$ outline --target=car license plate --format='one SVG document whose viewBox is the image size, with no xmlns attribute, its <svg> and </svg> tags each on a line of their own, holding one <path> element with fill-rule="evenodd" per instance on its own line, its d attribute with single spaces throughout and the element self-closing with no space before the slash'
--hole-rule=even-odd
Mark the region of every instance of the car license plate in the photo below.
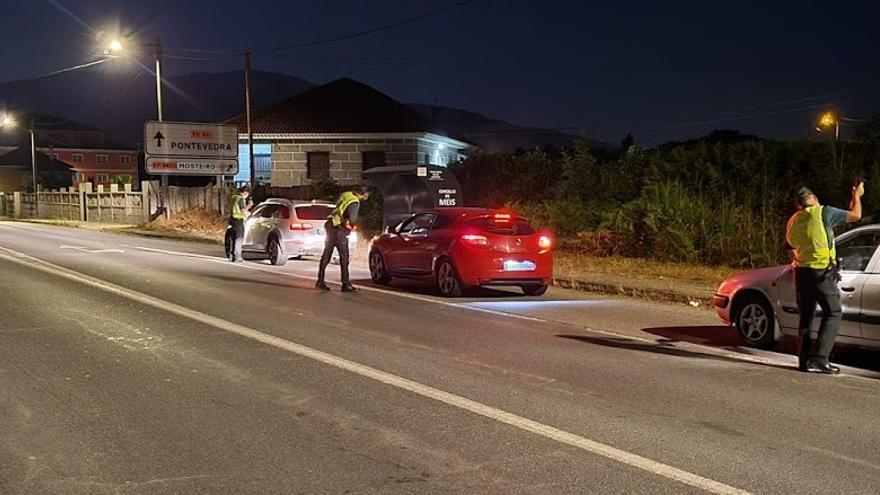
<svg viewBox="0 0 880 495">
<path fill-rule="evenodd" d="M 536 264 L 531 261 L 509 261 L 504 261 L 503 266 L 504 271 L 534 271 L 536 268 Z"/>
</svg>

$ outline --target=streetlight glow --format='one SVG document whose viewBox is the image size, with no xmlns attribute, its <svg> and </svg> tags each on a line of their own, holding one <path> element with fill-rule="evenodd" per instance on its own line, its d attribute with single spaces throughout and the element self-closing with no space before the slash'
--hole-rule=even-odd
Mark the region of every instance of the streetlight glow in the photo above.
<svg viewBox="0 0 880 495">
<path fill-rule="evenodd" d="M 113 39 L 109 45 L 109 52 L 113 53 L 117 53 L 121 51 L 122 51 L 123 47 L 122 42 L 118 39 Z"/>
<path fill-rule="evenodd" d="M 15 125 L 15 121 L 12 116 L 8 115 L 3 115 L 0 119 L 0 126 L 7 128 L 14 127 Z"/>
<path fill-rule="evenodd" d="M 837 124 L 837 120 L 833 113 L 829 112 L 825 112 L 820 118 L 819 123 L 822 127 L 829 127 L 833 126 Z"/>
</svg>

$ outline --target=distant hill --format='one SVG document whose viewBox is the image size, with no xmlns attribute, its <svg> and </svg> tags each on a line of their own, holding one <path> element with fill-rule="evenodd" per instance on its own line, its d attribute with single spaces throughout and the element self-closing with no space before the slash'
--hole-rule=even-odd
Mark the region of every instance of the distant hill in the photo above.
<svg viewBox="0 0 880 495">
<path fill-rule="evenodd" d="M 449 107 L 421 104 L 410 104 L 410 106 L 432 121 L 435 127 L 461 137 L 479 146 L 481 151 L 486 153 L 509 152 L 548 148 L 563 148 L 571 146 L 577 136 L 551 129 L 522 126 L 484 116 L 478 113 Z M 592 146 L 603 148 L 613 148 L 613 145 L 592 140 Z"/>
<path fill-rule="evenodd" d="M 42 79 L 17 81 L 0 84 L 0 109 L 57 116 L 78 121 L 106 132 L 109 139 L 132 146 L 142 139 L 143 121 L 156 119 L 155 79 L 144 71 L 121 73 L 105 70 L 85 70 L 66 73 Z M 569 147 L 576 136 L 554 130 L 521 126 L 465 110 L 422 104 L 408 105 L 430 120 L 435 128 L 445 130 L 451 136 L 463 138 L 479 146 L 483 152 L 509 152 L 549 147 Z M 195 73 L 169 78 L 163 90 L 164 120 L 203 122 L 217 122 L 244 113 L 244 78 L 241 70 L 221 73 Z M 278 73 L 255 71 L 252 75 L 254 107 L 258 109 L 297 95 L 315 86 L 311 82 L 295 77 Z M 606 148 L 612 145 L 596 142 L 594 146 Z"/>
<path fill-rule="evenodd" d="M 142 137 L 144 120 L 154 120 L 157 114 L 154 78 L 145 73 L 113 73 L 109 71 L 82 71 L 62 74 L 49 78 L 0 84 L 0 108 L 59 116 L 81 122 L 105 131 L 110 139 L 131 145 L 136 144 Z M 163 119 L 201 122 L 216 122 L 244 111 L 244 77 L 242 71 L 220 73 L 197 73 L 168 78 L 163 90 Z M 313 83 L 294 77 L 275 73 L 255 71 L 252 75 L 253 99 L 255 107 L 265 106 L 313 87 Z"/>
</svg>

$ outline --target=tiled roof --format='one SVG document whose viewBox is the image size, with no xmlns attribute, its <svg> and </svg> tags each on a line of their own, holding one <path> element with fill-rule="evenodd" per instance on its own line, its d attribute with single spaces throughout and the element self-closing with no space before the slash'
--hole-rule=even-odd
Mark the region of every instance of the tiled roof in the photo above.
<svg viewBox="0 0 880 495">
<path fill-rule="evenodd" d="M 416 111 L 365 84 L 345 78 L 312 89 L 270 107 L 252 112 L 252 129 L 255 134 L 318 133 L 377 133 L 432 132 L 430 122 Z M 240 132 L 246 132 L 247 128 L 245 115 L 240 115 L 224 121 L 238 126 Z"/>
<path fill-rule="evenodd" d="M 17 168 L 30 170 L 32 165 L 30 147 L 19 147 L 7 153 L 0 155 L 0 168 Z M 52 159 L 46 154 L 37 151 L 35 155 L 37 170 L 47 172 L 73 172 L 73 167 L 66 163 L 56 159 Z"/>
</svg>

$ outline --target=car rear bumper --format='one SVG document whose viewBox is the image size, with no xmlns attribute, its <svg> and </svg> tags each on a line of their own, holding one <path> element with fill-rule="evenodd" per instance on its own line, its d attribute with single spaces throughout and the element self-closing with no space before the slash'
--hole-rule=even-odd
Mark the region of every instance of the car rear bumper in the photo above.
<svg viewBox="0 0 880 495">
<path fill-rule="evenodd" d="M 485 259 L 467 260 L 462 263 L 456 263 L 460 278 L 463 284 L 470 286 L 548 285 L 551 281 L 553 276 L 553 266 L 552 257 L 549 253 L 537 256 L 533 255 L 494 257 Z M 523 271 L 504 271 L 503 266 L 505 260 L 521 261 L 525 259 L 535 262 L 535 270 Z"/>
<path fill-rule="evenodd" d="M 289 256 L 322 256 L 325 243 L 324 237 L 315 237 L 313 238 L 297 239 L 289 240 L 284 243 L 285 253 Z M 349 240 L 349 248 L 350 252 L 355 252 L 358 243 L 354 240 Z"/>
</svg>

